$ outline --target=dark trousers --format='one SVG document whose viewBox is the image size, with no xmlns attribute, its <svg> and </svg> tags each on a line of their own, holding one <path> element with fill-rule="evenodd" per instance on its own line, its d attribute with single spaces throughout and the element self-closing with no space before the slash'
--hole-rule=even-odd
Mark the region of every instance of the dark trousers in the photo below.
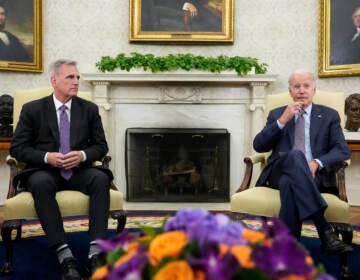
<svg viewBox="0 0 360 280">
<path fill-rule="evenodd" d="M 28 190 L 31 192 L 34 199 L 35 209 L 38 215 L 42 227 L 48 238 L 50 248 L 61 244 L 66 243 L 65 233 L 62 218 L 58 204 L 55 198 L 56 192 L 63 190 L 74 190 L 79 191 L 89 196 L 90 200 L 89 211 L 89 234 L 92 241 L 98 238 L 105 238 L 107 233 L 110 200 L 109 187 L 110 182 L 108 176 L 103 172 L 95 168 L 75 168 L 73 175 L 69 181 L 64 180 L 60 175 L 59 169 L 41 170 L 35 172 L 28 178 L 27 182 Z"/>
<path fill-rule="evenodd" d="M 301 151 L 293 150 L 283 155 L 274 163 L 269 180 L 271 186 L 275 186 L 279 189 L 280 193 L 281 206 L 280 210 L 279 217 L 288 227 L 293 235 L 298 239 L 300 239 L 301 233 L 302 221 L 308 218 L 313 214 L 325 211 L 327 205 L 325 201 L 321 196 L 319 188 L 321 188 L 320 184 L 317 184 L 319 178 L 313 178 L 304 155 Z"/>
</svg>

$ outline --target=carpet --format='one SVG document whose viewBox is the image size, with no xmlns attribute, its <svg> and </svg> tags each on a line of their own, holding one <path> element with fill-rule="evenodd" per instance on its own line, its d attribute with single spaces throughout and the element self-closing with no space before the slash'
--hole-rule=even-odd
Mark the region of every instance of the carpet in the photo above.
<svg viewBox="0 0 360 280">
<path fill-rule="evenodd" d="M 38 220 L 33 221 L 26 221 L 23 226 L 22 239 L 20 242 L 15 242 L 14 251 L 14 271 L 13 275 L 0 278 L 5 279 L 60 279 L 59 273 L 59 269 L 56 258 L 47 247 L 47 242 Z M 87 216 L 66 218 L 64 224 L 67 234 L 69 243 L 82 267 L 86 259 L 89 240 L 87 233 L 88 223 Z M 308 250 L 313 258 L 316 264 L 320 263 L 324 264 L 327 272 L 338 278 L 340 270 L 339 260 L 339 256 L 328 256 L 321 254 L 319 249 L 320 245 L 315 228 L 311 223 L 305 223 L 303 227 L 301 242 Z M 158 228 L 161 226 L 165 218 L 171 216 L 176 212 L 162 211 L 127 212 L 127 219 L 126 228 L 131 231 L 138 232 L 140 226 L 148 226 Z M 348 263 L 355 275 L 355 279 L 360 279 L 360 226 L 354 226 L 354 233 L 353 246 L 355 250 L 349 256 Z M 248 227 L 259 228 L 261 224 L 259 220 L 253 217 L 249 217 L 244 220 Z M 111 219 L 109 219 L 109 236 L 115 234 L 116 223 Z M 5 253 L 4 244 L 0 241 L 0 262 L 3 263 L 5 258 Z"/>
</svg>

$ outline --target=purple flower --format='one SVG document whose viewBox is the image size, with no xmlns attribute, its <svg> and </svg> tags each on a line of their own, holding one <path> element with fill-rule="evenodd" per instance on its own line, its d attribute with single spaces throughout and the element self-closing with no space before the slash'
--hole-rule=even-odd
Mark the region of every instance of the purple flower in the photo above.
<svg viewBox="0 0 360 280">
<path fill-rule="evenodd" d="M 214 241 L 230 245 L 241 244 L 246 244 L 245 240 L 241 239 L 242 231 L 244 227 L 243 225 L 237 222 L 232 222 L 225 214 L 212 214 L 204 209 L 182 209 L 178 211 L 176 216 L 165 223 L 165 231 L 178 230 L 183 230 L 189 237 L 189 241 L 197 240 L 201 246 L 207 242 Z"/>
<path fill-rule="evenodd" d="M 147 257 L 146 252 L 144 247 L 141 248 L 143 249 L 138 250 L 138 253 L 131 258 L 125 262 L 116 267 L 113 268 L 110 274 L 107 279 L 108 280 L 116 280 L 120 279 L 125 280 L 139 280 L 143 279 L 142 276 L 142 271 L 148 260 Z"/>
<path fill-rule="evenodd" d="M 97 243 L 100 248 L 102 252 L 108 252 L 114 250 L 120 246 L 125 247 L 136 238 L 135 237 L 134 235 L 130 235 L 128 231 L 125 231 L 120 234 L 114 236 L 108 239 L 97 239 Z"/>
<path fill-rule="evenodd" d="M 210 215 L 208 211 L 205 209 L 199 208 L 201 209 L 195 209 L 185 208 L 177 211 L 176 216 L 175 216 L 167 221 L 164 226 L 164 230 L 167 231 L 179 230 L 183 230 L 187 228 L 189 224 L 191 224 L 203 221 L 205 219 Z"/>
<path fill-rule="evenodd" d="M 335 280 L 337 279 L 332 276 L 331 275 L 322 273 L 323 274 L 318 275 L 315 279 L 316 280 Z"/>
<path fill-rule="evenodd" d="M 278 218 L 274 217 L 271 219 L 272 223 L 268 223 L 265 221 L 263 221 L 262 229 L 266 236 L 270 238 L 281 238 L 279 239 L 285 238 L 289 238 L 293 239 L 293 236 L 291 235 L 289 230 L 284 223 L 279 220 Z"/>
<path fill-rule="evenodd" d="M 240 270 L 240 266 L 237 260 L 233 255 L 228 253 L 223 256 L 219 256 L 219 249 L 218 244 L 214 242 L 210 242 L 205 244 L 199 248 L 199 252 L 196 256 L 194 255 L 187 255 L 186 259 L 193 269 L 200 270 L 204 271 L 206 275 L 206 280 L 223 280 L 230 279 Z"/>
<path fill-rule="evenodd" d="M 272 246 L 270 247 L 263 245 L 254 248 L 251 256 L 252 260 L 256 263 L 256 267 L 265 272 L 271 278 L 275 278 L 285 276 L 290 274 L 294 274 L 304 276 L 308 275 L 314 270 L 313 266 L 306 263 L 307 252 L 297 243 L 295 239 L 288 238 L 282 239 L 275 238 L 272 243 Z"/>
</svg>

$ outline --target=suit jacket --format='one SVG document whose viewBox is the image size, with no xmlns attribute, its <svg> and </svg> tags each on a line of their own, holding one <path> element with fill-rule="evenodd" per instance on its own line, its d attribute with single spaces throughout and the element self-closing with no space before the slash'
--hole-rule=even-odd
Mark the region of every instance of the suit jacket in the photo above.
<svg viewBox="0 0 360 280">
<path fill-rule="evenodd" d="M 44 162 L 44 157 L 47 152 L 59 152 L 59 133 L 57 115 L 52 95 L 46 97 L 24 104 L 20 116 L 11 144 L 10 151 L 11 156 L 15 157 L 18 161 L 26 163 L 26 168 L 14 178 L 14 185 L 21 188 L 25 186 L 27 176 L 39 169 L 54 168 Z M 72 97 L 70 128 L 70 142 L 71 150 L 83 150 L 86 155 L 86 161 L 81 163 L 79 168 L 91 167 L 93 162 L 99 160 L 107 154 L 108 148 L 97 105 L 93 103 L 77 97 Z M 104 169 L 112 181 L 113 178 L 111 172 Z"/>
<path fill-rule="evenodd" d="M 323 187 L 333 188 L 337 186 L 335 174 L 337 163 L 350 158 L 351 154 L 344 137 L 340 124 L 340 118 L 338 112 L 326 106 L 313 104 L 310 119 L 310 144 L 313 157 L 320 160 L 324 166 L 319 172 L 321 183 Z M 254 139 L 253 146 L 257 152 L 272 152 L 268 160 L 267 166 L 263 170 L 256 184 L 258 186 L 263 185 L 273 187 L 269 185 L 268 179 L 271 172 L 273 163 L 282 155 L 288 152 L 292 149 L 294 141 L 294 127 L 295 123 L 294 118 L 286 123 L 283 129 L 279 128 L 276 121 L 282 114 L 287 106 L 284 106 L 270 111 L 266 125 L 260 133 L 258 133 Z"/>
<path fill-rule="evenodd" d="M 9 45 L 6 45 L 0 38 L 0 60 L 10 61 L 31 62 L 32 60 L 30 56 L 26 50 L 23 45 L 17 37 L 9 32 L 5 31 L 0 31 L 6 34 L 9 40 Z"/>
</svg>

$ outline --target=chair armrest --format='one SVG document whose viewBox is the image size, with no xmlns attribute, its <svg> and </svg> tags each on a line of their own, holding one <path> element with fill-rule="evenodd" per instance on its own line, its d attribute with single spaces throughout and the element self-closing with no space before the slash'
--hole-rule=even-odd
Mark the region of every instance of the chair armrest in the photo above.
<svg viewBox="0 0 360 280">
<path fill-rule="evenodd" d="M 264 165 L 268 156 L 268 154 L 264 153 L 260 154 L 255 154 L 248 156 L 244 158 L 245 168 L 245 172 L 242 183 L 236 192 L 240 192 L 245 190 L 249 188 L 252 177 L 253 167 L 254 164 L 258 164 L 258 163 L 262 164 L 262 167 Z"/>
<path fill-rule="evenodd" d="M 109 164 L 112 159 L 112 157 L 108 155 L 106 155 L 106 157 L 105 155 L 101 161 L 94 162 L 94 165 L 100 166 L 105 169 L 110 169 Z M 118 190 L 113 181 L 111 181 L 110 184 L 110 189 L 117 190 Z"/>
<path fill-rule="evenodd" d="M 10 175 L 8 191 L 7 195 L 7 199 L 8 199 L 15 196 L 17 193 L 17 192 L 13 184 L 13 180 L 16 174 L 18 173 L 19 169 L 18 164 L 19 166 L 19 162 L 14 158 L 9 155 L 8 155 L 6 159 L 6 163 L 9 165 L 10 169 Z"/>
<path fill-rule="evenodd" d="M 337 173 L 337 182 L 339 194 L 339 198 L 344 201 L 347 202 L 348 202 L 346 191 L 345 182 L 345 168 L 347 168 L 350 164 L 350 160 L 346 160 L 348 161 L 343 161 L 339 163 Z"/>
</svg>

